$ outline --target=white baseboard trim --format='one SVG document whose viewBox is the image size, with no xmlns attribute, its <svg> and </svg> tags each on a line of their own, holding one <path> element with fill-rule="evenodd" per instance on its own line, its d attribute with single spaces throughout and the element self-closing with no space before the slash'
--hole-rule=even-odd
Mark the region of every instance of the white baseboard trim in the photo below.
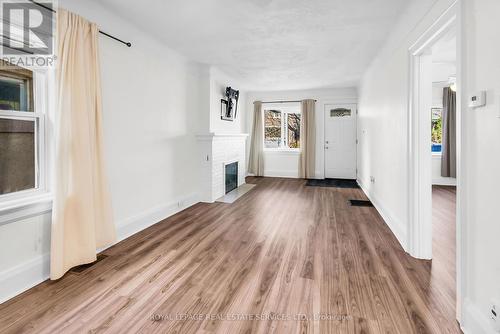
<svg viewBox="0 0 500 334">
<path fill-rule="evenodd" d="M 473 303 L 470 299 L 466 298 L 464 301 L 463 308 L 462 331 L 466 334 L 494 334 L 496 333 L 492 327 L 488 318 L 482 313 L 477 305 Z"/>
<path fill-rule="evenodd" d="M 49 277 L 50 271 L 49 272 L 50 264 L 50 256 L 48 253 L 39 256 L 0 273 L 0 304 L 43 282 Z"/>
<path fill-rule="evenodd" d="M 293 178 L 297 179 L 298 177 L 298 172 L 296 171 L 289 171 L 269 170 L 265 170 L 264 175 L 266 177 L 270 177 L 289 178 Z"/>
<path fill-rule="evenodd" d="M 432 181 L 432 185 L 443 186 L 456 186 L 456 179 L 452 179 L 443 178 L 439 179 L 433 179 Z"/>
<path fill-rule="evenodd" d="M 407 235 L 406 231 L 402 228 L 402 224 L 396 220 L 392 214 L 387 210 L 384 207 L 375 195 L 368 190 L 361 181 L 359 178 L 357 182 L 363 191 L 370 200 L 385 222 L 391 230 L 396 237 L 400 244 L 406 252 L 408 251 L 407 244 Z"/>
<path fill-rule="evenodd" d="M 269 177 L 286 178 L 290 178 L 299 179 L 298 175 L 294 172 L 293 173 L 288 171 L 266 171 L 264 177 Z M 314 179 L 320 180 L 324 180 L 325 179 L 320 172 L 316 172 Z M 247 173 L 247 177 L 251 177 L 255 176 L 255 175 L 251 173 Z"/>
<path fill-rule="evenodd" d="M 46 253 L 0 273 L 0 304 L 5 302 L 12 298 L 37 285 L 48 279 L 50 274 L 50 254 Z M 168 204 L 150 209 L 140 214 L 117 223 L 117 243 L 159 222 L 199 202 L 199 194 L 190 194 Z M 97 251 L 100 253 L 103 249 Z"/>
<path fill-rule="evenodd" d="M 145 211 L 138 215 L 129 218 L 117 224 L 117 242 L 119 242 L 173 215 L 199 202 L 199 194 L 190 194 L 170 203 L 166 205 L 158 206 Z"/>
</svg>

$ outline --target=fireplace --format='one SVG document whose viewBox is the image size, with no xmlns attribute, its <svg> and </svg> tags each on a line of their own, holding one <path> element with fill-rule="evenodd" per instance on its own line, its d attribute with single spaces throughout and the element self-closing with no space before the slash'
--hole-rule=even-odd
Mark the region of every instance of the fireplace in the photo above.
<svg viewBox="0 0 500 334">
<path fill-rule="evenodd" d="M 225 164 L 225 192 L 226 194 L 230 192 L 238 187 L 238 162 L 232 162 L 234 163 Z"/>
<path fill-rule="evenodd" d="M 246 149 L 246 142 L 248 135 L 244 134 L 223 134 L 209 133 L 207 134 L 201 134 L 197 135 L 200 153 L 199 155 L 200 159 L 200 198 L 202 202 L 214 203 L 217 199 L 225 196 L 226 191 L 234 187 L 235 185 L 228 186 L 232 178 L 229 174 L 227 178 L 228 184 L 226 187 L 226 165 L 238 162 L 237 171 L 233 171 L 233 176 L 236 172 L 238 176 L 237 189 L 245 183 Z"/>
</svg>

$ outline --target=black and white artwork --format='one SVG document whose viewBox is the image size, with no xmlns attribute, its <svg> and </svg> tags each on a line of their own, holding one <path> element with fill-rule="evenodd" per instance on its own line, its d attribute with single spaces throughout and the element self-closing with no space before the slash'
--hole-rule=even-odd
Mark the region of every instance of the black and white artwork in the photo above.
<svg viewBox="0 0 500 334">
<path fill-rule="evenodd" d="M 221 119 L 224 120 L 229 121 L 233 121 L 234 119 L 233 117 L 231 108 L 229 108 L 229 103 L 227 100 L 221 99 Z"/>
<path fill-rule="evenodd" d="M 225 93 L 226 99 L 221 99 L 221 119 L 228 121 L 234 121 L 235 118 L 236 120 L 239 97 L 239 91 L 235 90 L 230 87 L 227 87 Z"/>
</svg>

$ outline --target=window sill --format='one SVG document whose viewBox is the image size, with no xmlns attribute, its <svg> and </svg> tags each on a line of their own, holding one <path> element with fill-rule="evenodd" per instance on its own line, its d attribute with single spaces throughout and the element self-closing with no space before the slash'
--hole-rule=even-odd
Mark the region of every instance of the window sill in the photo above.
<svg viewBox="0 0 500 334">
<path fill-rule="evenodd" d="M 35 216 L 51 212 L 52 210 L 52 194 L 48 193 L 41 194 L 36 194 L 19 199 L 6 202 L 0 204 L 0 226 L 5 225 Z"/>
</svg>

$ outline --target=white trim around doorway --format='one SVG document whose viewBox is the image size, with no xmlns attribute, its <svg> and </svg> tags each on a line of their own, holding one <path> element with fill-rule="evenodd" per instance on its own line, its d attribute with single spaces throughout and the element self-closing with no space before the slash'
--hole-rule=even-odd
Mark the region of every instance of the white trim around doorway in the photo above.
<svg viewBox="0 0 500 334">
<path fill-rule="evenodd" d="M 428 74 L 426 69 L 430 58 L 428 52 L 431 46 L 444 35 L 453 29 L 456 29 L 457 47 L 457 84 L 458 90 L 457 101 L 457 193 L 456 232 L 457 243 L 456 248 L 457 296 L 457 320 L 462 320 L 462 305 L 464 305 L 465 287 L 465 249 L 466 245 L 462 233 L 465 229 L 466 223 L 465 193 L 464 166 L 465 157 L 462 144 L 463 138 L 463 125 L 462 121 L 464 111 L 461 94 L 464 90 L 463 81 L 463 69 L 462 46 L 463 41 L 462 20 L 462 0 L 456 0 L 433 24 L 409 49 L 409 71 L 410 75 L 409 90 L 409 113 L 407 121 L 408 131 L 408 206 L 409 210 L 408 217 L 409 226 L 407 240 L 409 254 L 416 258 L 423 259 L 432 259 L 432 199 L 431 157 L 430 147 L 427 140 L 427 128 L 421 111 L 425 109 L 427 104 L 425 93 L 421 84 Z"/>
</svg>

